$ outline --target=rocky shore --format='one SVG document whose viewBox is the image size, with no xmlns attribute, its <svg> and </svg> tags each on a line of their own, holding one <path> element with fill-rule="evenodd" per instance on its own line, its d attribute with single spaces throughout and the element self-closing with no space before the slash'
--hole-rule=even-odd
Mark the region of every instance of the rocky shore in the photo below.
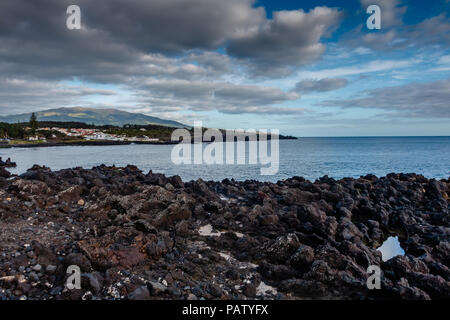
<svg viewBox="0 0 450 320">
<path fill-rule="evenodd" d="M 225 180 L 221 182 L 192 181 L 184 183 L 178 176 L 168 177 L 150 172 L 146 174 L 131 166 L 121 168 L 101 166 L 88 170 L 77 168 L 53 172 L 46 168 L 35 166 L 19 177 L 10 178 L 3 169 L 0 182 L 0 299 L 333 299 L 450 299 L 450 241 L 449 208 L 450 180 L 438 181 L 414 174 L 393 174 L 380 178 L 371 175 L 357 179 L 343 179 L 338 181 L 325 177 L 313 182 L 297 177 L 275 183 Z M 390 236 L 398 236 L 406 254 L 383 262 L 380 251 L 375 250 Z M 366 285 L 368 265 L 377 265 L 382 269 L 381 290 L 368 290 Z M 81 268 L 81 289 L 68 290 L 65 286 L 67 277 L 66 270 L 72 264 Z"/>
</svg>

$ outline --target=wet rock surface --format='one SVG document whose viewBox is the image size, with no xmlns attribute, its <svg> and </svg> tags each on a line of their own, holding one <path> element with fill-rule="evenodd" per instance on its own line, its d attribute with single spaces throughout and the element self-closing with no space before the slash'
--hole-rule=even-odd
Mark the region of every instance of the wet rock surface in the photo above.
<svg viewBox="0 0 450 320">
<path fill-rule="evenodd" d="M 184 182 L 178 177 L 168 177 L 150 172 L 145 174 L 132 166 L 121 168 L 101 166 L 88 170 L 77 168 L 54 172 L 44 167 L 35 166 L 21 176 L 7 179 L 6 174 L 0 180 L 0 299 L 187 299 L 191 300 L 210 299 L 450 299 L 450 249 L 449 206 L 450 180 L 430 180 L 416 174 L 393 174 L 380 178 L 371 175 L 357 179 L 343 179 L 338 181 L 325 177 L 313 182 L 297 177 L 275 183 L 226 180 L 219 182 L 196 181 Z M 380 251 L 375 250 L 390 236 L 398 236 L 406 254 L 383 262 Z M 381 290 L 369 290 L 366 285 L 368 265 L 377 265 L 382 269 Z M 81 289 L 68 290 L 65 285 L 69 276 L 66 271 L 69 265 L 77 265 L 81 272 Z"/>
<path fill-rule="evenodd" d="M 14 161 L 13 163 L 9 157 L 5 162 L 4 160 L 3 162 L 2 157 L 0 157 L 0 167 L 4 167 L 2 168 L 8 167 L 6 168 L 16 167 L 17 165 Z"/>
</svg>

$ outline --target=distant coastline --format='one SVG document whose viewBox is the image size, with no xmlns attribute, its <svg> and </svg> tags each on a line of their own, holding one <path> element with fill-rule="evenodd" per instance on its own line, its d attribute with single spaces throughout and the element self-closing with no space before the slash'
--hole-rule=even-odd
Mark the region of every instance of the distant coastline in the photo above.
<svg viewBox="0 0 450 320">
<path fill-rule="evenodd" d="M 81 141 L 72 141 L 67 141 L 53 142 L 31 143 L 22 143 L 14 144 L 0 143 L 0 149 L 19 148 L 34 148 L 47 147 L 70 146 L 105 146 L 128 145 L 136 144 L 145 145 L 174 145 L 180 143 L 177 141 L 106 141 L 95 141 L 91 140 Z M 280 136 L 279 139 L 282 140 L 297 140 L 298 138 L 290 136 Z M 204 143 L 211 143 L 211 141 L 204 141 Z"/>
<path fill-rule="evenodd" d="M 46 147 L 69 146 L 101 146 L 122 145 L 140 144 L 161 145 L 167 145 L 176 144 L 179 142 L 163 141 L 154 142 L 136 141 L 81 141 L 71 142 L 50 142 L 40 143 L 18 144 L 0 144 L 0 148 L 6 149 L 9 148 L 27 148 Z"/>
<path fill-rule="evenodd" d="M 180 127 L 172 127 L 163 125 L 149 124 L 145 125 L 133 124 L 128 123 L 121 126 L 109 124 L 90 124 L 82 122 L 70 121 L 39 121 L 35 113 L 32 113 L 29 122 L 20 122 L 16 123 L 0 122 L 0 148 L 29 148 L 63 146 L 100 146 L 123 145 L 138 144 L 161 145 L 171 145 L 179 143 L 179 141 L 173 141 L 173 133 Z M 278 135 L 279 140 L 293 140 L 297 137 Z M 251 139 L 245 132 L 242 137 L 235 136 L 235 139 Z M 194 129 L 192 128 L 184 127 L 184 130 L 192 133 Z M 225 129 L 217 129 L 225 135 Z M 271 135 L 267 135 L 267 139 L 271 140 Z M 255 139 L 260 139 L 258 132 Z M 202 141 L 207 143 L 213 141 Z M 207 130 L 206 127 L 201 130 Z"/>
</svg>

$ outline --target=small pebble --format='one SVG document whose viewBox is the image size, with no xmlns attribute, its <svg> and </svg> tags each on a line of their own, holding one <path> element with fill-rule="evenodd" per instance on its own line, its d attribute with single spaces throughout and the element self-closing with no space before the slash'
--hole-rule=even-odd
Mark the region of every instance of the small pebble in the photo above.
<svg viewBox="0 0 450 320">
<path fill-rule="evenodd" d="M 33 270 L 37 272 L 40 272 L 42 270 L 42 266 L 38 264 L 34 266 L 33 265 L 32 270 Z"/>
</svg>

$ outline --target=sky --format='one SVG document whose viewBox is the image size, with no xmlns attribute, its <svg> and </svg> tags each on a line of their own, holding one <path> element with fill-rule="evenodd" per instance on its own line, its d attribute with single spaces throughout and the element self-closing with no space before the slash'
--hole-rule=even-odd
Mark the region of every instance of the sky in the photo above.
<svg viewBox="0 0 450 320">
<path fill-rule="evenodd" d="M 353 0 L 349 1 L 241 0 L 1 0 L 0 5 L 0 116 L 64 107 L 113 108 L 131 112 L 137 112 L 191 124 L 195 121 L 202 121 L 205 127 L 236 129 L 279 129 L 281 133 L 302 137 L 339 136 L 450 136 L 450 0 Z M 369 5 L 378 5 L 381 10 L 381 29 L 368 30 L 366 23 L 370 15 L 365 11 Z M 67 29 L 68 5 L 79 5 L 81 12 L 81 29 Z"/>
</svg>

